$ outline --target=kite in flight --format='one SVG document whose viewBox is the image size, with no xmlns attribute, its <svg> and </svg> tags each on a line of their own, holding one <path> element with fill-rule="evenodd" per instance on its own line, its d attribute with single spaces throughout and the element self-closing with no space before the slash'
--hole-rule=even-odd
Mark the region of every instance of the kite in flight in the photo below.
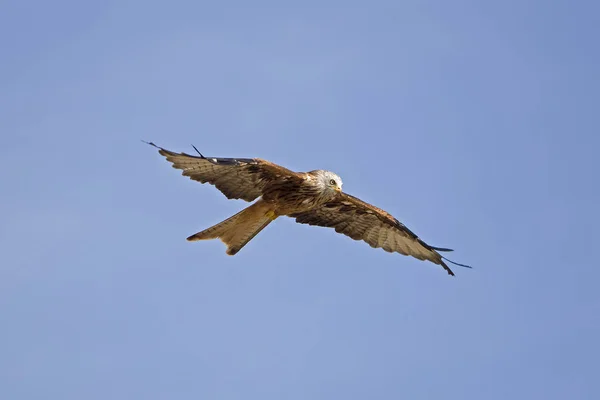
<svg viewBox="0 0 600 400">
<path fill-rule="evenodd" d="M 260 199 L 230 218 L 187 238 L 188 241 L 219 239 L 227 245 L 226 254 L 233 256 L 270 223 L 280 216 L 287 216 L 295 219 L 298 223 L 334 228 L 336 232 L 346 235 L 355 240 L 363 240 L 372 247 L 415 257 L 420 260 L 426 260 L 442 266 L 449 275 L 455 275 L 443 260 L 464 267 L 470 267 L 450 261 L 439 253 L 453 250 L 429 246 L 404 225 L 387 212 L 342 191 L 342 179 L 332 171 L 316 170 L 304 173 L 294 172 L 271 162 L 257 158 L 217 158 L 205 157 L 194 147 L 199 156 L 172 152 L 149 142 L 145 142 L 159 149 L 159 153 L 172 163 L 173 168 L 183 170 L 182 174 L 193 180 L 213 185 L 229 199 L 242 199 L 249 202 Z"/>
</svg>

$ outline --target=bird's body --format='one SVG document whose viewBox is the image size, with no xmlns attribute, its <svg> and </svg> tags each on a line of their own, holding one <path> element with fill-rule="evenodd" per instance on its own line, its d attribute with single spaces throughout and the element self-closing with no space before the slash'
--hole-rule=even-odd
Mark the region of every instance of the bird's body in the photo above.
<svg viewBox="0 0 600 400">
<path fill-rule="evenodd" d="M 307 211 L 321 206 L 336 197 L 341 190 L 341 179 L 332 172 L 321 170 L 304 173 L 297 173 L 293 175 L 282 177 L 268 183 L 263 190 L 262 200 L 273 206 L 273 211 L 279 216 L 288 216 L 292 214 Z M 331 185 L 328 181 L 335 181 L 336 185 Z"/>
<path fill-rule="evenodd" d="M 250 206 L 218 224 L 188 237 L 190 241 L 220 238 L 228 247 L 227 254 L 234 255 L 271 222 L 282 215 L 294 218 L 299 223 L 333 228 L 338 232 L 357 240 L 363 240 L 373 247 L 379 247 L 389 252 L 396 252 L 423 260 L 428 260 L 443 267 L 450 275 L 454 275 L 439 252 L 452 250 L 429 246 L 390 214 L 342 191 L 342 179 L 333 172 L 322 170 L 306 172 L 295 172 L 262 159 L 214 158 L 175 153 L 149 143 L 159 149 L 159 153 L 173 163 L 173 167 L 182 170 L 184 175 L 200 182 L 213 184 L 230 199 L 257 200 Z"/>
</svg>

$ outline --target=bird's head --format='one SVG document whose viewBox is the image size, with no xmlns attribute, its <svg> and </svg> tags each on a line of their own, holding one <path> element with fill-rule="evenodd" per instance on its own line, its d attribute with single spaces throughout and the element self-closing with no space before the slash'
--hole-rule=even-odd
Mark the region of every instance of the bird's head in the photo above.
<svg viewBox="0 0 600 400">
<path fill-rule="evenodd" d="M 317 170 L 312 172 L 315 177 L 318 183 L 324 191 L 334 194 L 342 191 L 342 187 L 343 183 L 340 177 L 336 174 L 332 172 L 324 170 Z"/>
</svg>

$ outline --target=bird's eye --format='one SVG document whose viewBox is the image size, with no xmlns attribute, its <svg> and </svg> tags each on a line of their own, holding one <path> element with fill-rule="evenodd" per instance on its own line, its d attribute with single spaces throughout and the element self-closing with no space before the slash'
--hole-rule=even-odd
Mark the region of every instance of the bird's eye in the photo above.
<svg viewBox="0 0 600 400">
<path fill-rule="evenodd" d="M 329 181 L 330 185 L 334 186 L 336 185 L 336 181 L 333 179 L 332 179 Z"/>
</svg>

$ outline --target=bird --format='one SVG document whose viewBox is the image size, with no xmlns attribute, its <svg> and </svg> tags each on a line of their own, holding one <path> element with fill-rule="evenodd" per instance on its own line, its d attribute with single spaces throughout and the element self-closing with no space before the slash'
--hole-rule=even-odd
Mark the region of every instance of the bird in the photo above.
<svg viewBox="0 0 600 400">
<path fill-rule="evenodd" d="M 453 249 L 430 246 L 389 213 L 342 191 L 343 180 L 332 171 L 316 170 L 305 172 L 296 172 L 266 160 L 258 158 L 238 158 L 206 157 L 193 146 L 198 155 L 172 152 L 151 142 L 144 142 L 158 149 L 162 156 L 184 175 L 195 181 L 213 185 L 229 199 L 240 199 L 253 203 L 234 215 L 215 225 L 188 237 L 188 241 L 219 239 L 227 246 L 226 254 L 235 255 L 260 232 L 276 219 L 285 216 L 295 219 L 297 223 L 330 228 L 355 240 L 361 240 L 373 247 L 431 262 L 440 266 L 450 275 L 455 276 L 445 261 L 461 267 L 472 267 L 454 262 L 439 254 Z"/>
</svg>

